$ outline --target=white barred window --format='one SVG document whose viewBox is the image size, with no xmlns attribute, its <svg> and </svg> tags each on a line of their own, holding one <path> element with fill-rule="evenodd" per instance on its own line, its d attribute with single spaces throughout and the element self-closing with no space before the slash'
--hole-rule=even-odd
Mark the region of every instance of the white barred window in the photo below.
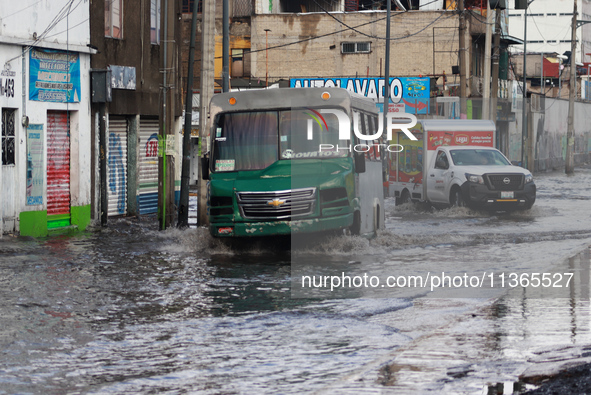
<svg viewBox="0 0 591 395">
<path fill-rule="evenodd" d="M 341 43 L 341 52 L 344 54 L 365 53 L 369 53 L 371 48 L 370 42 L 345 42 Z"/>
</svg>

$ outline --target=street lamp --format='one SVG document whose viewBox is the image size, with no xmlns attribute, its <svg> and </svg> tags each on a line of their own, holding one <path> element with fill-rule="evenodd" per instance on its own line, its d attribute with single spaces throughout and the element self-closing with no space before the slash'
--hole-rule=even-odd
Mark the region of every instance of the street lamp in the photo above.
<svg viewBox="0 0 591 395">
<path fill-rule="evenodd" d="M 272 30 L 269 29 L 264 29 L 264 30 L 266 34 L 266 52 L 265 50 L 266 58 L 266 86 L 268 89 L 268 32 Z"/>
<path fill-rule="evenodd" d="M 536 0 L 529 0 L 524 9 L 524 42 L 523 65 L 523 86 L 522 91 L 523 95 L 522 106 L 522 133 L 521 166 L 526 167 L 526 157 L 525 153 L 527 136 L 527 123 L 528 123 L 526 111 L 527 91 L 527 73 L 526 69 L 527 53 L 527 9 L 531 3 Z"/>
</svg>

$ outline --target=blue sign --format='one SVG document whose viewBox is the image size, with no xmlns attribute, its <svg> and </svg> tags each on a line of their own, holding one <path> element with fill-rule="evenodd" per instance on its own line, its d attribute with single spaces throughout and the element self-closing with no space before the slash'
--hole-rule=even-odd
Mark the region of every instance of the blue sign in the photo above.
<svg viewBox="0 0 591 395">
<path fill-rule="evenodd" d="M 425 114 L 429 113 L 430 95 L 430 77 L 390 77 L 389 82 L 390 93 L 389 91 L 390 102 L 395 104 L 399 103 L 405 105 L 405 112 L 415 114 Z M 290 79 L 290 87 L 294 88 L 307 87 L 340 87 L 352 92 L 365 96 L 374 100 L 382 111 L 383 109 L 383 100 L 385 93 L 384 78 L 371 77 L 373 78 L 300 78 Z"/>
<path fill-rule="evenodd" d="M 69 52 L 36 48 L 30 49 L 30 58 L 29 62 L 30 70 L 29 99 L 34 101 L 55 102 L 72 103 L 80 101 L 80 58 L 78 52 Z"/>
<path fill-rule="evenodd" d="M 42 124 L 29 124 L 27 128 L 27 164 L 26 187 L 26 205 L 39 205 L 43 204 L 43 193 L 45 185 L 45 174 L 43 170 L 44 158 L 44 133 Z"/>
</svg>

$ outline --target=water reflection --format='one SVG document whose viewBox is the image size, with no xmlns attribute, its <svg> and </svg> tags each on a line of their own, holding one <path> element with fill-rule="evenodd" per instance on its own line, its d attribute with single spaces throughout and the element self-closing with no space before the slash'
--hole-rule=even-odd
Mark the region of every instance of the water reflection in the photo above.
<svg viewBox="0 0 591 395">
<path fill-rule="evenodd" d="M 130 393 L 183 392 L 222 393 L 297 392 L 320 387 L 358 366 L 372 360 L 376 355 L 409 340 L 387 325 L 368 322 L 365 316 L 352 313 L 353 306 L 343 315 L 338 306 L 290 298 L 290 255 L 257 247 L 239 252 L 224 250 L 200 230 L 159 232 L 130 218 L 109 224 L 108 228 L 76 236 L 49 238 L 42 240 L 3 240 L 0 244 L 0 277 L 3 283 L 0 302 L 3 325 L 0 332 L 4 369 L 0 373 L 3 390 L 9 393 Z M 374 302 L 357 308 L 365 312 Z"/>
<path fill-rule="evenodd" d="M 591 249 L 586 249 L 581 253 L 566 260 L 555 269 L 559 272 L 569 270 L 586 274 L 577 278 L 570 288 L 570 297 L 561 298 L 541 297 L 538 291 L 519 288 L 501 299 L 484 306 L 476 314 L 460 315 L 449 325 L 441 328 L 426 339 L 417 341 L 393 355 L 394 361 L 384 366 L 379 377 L 382 384 L 393 389 L 395 393 L 413 393 L 420 392 L 474 394 L 484 394 L 491 393 L 508 394 L 533 387 L 529 384 L 543 377 L 562 363 L 585 356 L 591 343 L 591 335 L 589 287 L 589 267 L 591 263 Z"/>
<path fill-rule="evenodd" d="M 561 190 L 575 195 L 579 190 L 540 182 L 540 199 L 532 211 L 514 221 L 499 215 L 483 215 L 457 211 L 399 211 L 388 219 L 389 229 L 372 240 L 353 237 L 338 237 L 291 249 L 291 254 L 258 242 L 237 251 L 211 238 L 205 229 L 160 232 L 149 223 L 131 219 L 112 220 L 106 229 L 97 229 L 81 235 L 38 239 L 4 237 L 0 242 L 0 347 L 4 369 L 0 370 L 0 393 L 285 393 L 313 392 L 342 393 L 376 392 L 387 393 L 481 393 L 502 383 L 514 383 L 527 368 L 558 358 L 571 358 L 591 343 L 589 336 L 589 254 L 562 260 L 589 243 L 591 232 L 587 216 L 589 194 L 565 204 Z M 430 299 L 417 295 L 379 299 L 294 299 L 290 293 L 290 264 L 294 258 L 309 262 L 339 262 L 358 270 L 407 270 L 424 273 L 434 269 L 456 272 L 549 271 L 578 273 L 565 298 L 541 298 L 540 291 L 519 289 L 502 299 Z"/>
</svg>

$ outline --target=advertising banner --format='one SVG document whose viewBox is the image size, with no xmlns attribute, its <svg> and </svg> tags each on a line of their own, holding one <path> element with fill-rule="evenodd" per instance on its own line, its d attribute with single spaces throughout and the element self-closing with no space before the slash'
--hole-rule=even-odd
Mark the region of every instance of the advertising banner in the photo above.
<svg viewBox="0 0 591 395">
<path fill-rule="evenodd" d="M 389 176 L 390 181 L 422 183 L 423 147 L 423 130 L 420 123 L 410 130 L 418 140 L 412 140 L 403 133 L 397 133 L 392 141 L 404 147 L 401 152 L 391 153 L 392 156 L 389 162 L 390 167 Z M 396 167 L 398 164 L 398 170 Z"/>
<path fill-rule="evenodd" d="M 30 71 L 29 100 L 51 102 L 74 103 L 80 101 L 80 58 L 78 53 L 35 48 L 30 51 Z"/>
<path fill-rule="evenodd" d="M 38 205 L 43 204 L 43 194 L 45 175 L 43 169 L 43 147 L 44 143 L 43 124 L 30 124 L 27 129 L 27 165 L 26 188 L 26 205 Z"/>
<path fill-rule="evenodd" d="M 459 146 L 464 145 L 493 147 L 493 132 L 489 131 L 470 131 L 459 133 L 452 133 L 441 131 L 428 132 L 427 150 L 434 150 L 440 146 Z"/>
<path fill-rule="evenodd" d="M 419 78 L 413 77 L 391 77 L 389 81 L 390 92 L 389 93 L 390 103 L 402 104 L 406 107 L 404 112 L 414 114 L 429 114 L 430 82 L 430 77 L 423 77 Z M 374 100 L 377 104 L 378 108 L 382 111 L 385 92 L 384 78 L 371 77 L 369 78 L 298 78 L 290 79 L 290 87 L 295 88 L 306 87 L 339 87 L 347 89 L 348 91 L 360 94 Z"/>
</svg>

